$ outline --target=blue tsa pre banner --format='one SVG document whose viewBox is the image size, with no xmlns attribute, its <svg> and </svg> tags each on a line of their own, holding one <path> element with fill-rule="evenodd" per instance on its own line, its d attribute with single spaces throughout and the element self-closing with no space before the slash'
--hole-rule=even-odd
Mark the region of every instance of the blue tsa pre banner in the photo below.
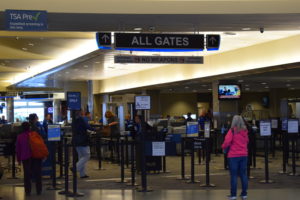
<svg viewBox="0 0 300 200">
<path fill-rule="evenodd" d="M 6 30 L 19 31 L 47 31 L 47 12 L 45 11 L 41 11 L 21 10 L 5 10 L 5 26 Z"/>
</svg>

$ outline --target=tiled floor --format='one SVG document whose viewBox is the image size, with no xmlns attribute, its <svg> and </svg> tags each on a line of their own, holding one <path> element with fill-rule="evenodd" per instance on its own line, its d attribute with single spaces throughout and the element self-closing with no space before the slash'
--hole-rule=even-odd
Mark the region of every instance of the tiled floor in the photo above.
<svg viewBox="0 0 300 200">
<path fill-rule="evenodd" d="M 91 190 L 84 190 L 84 197 L 79 197 L 75 199 L 82 199 L 82 200 L 89 199 L 94 200 L 98 199 L 109 200 L 183 200 L 218 200 L 227 199 L 226 195 L 228 194 L 228 190 L 212 190 L 208 191 L 204 190 L 158 190 L 153 192 L 145 193 L 140 193 L 136 191 L 130 190 L 98 190 L 95 189 Z M 250 190 L 248 200 L 294 200 L 299 199 L 300 193 L 300 189 L 272 189 L 268 190 Z M 48 200 L 64 200 L 73 199 L 75 198 L 68 198 L 64 196 L 60 195 L 55 191 L 46 191 L 40 196 L 33 195 L 29 197 L 24 196 L 23 188 L 19 187 L 0 187 L 1 196 L 6 200 L 19 200 L 28 199 L 33 200 L 37 199 Z"/>
</svg>

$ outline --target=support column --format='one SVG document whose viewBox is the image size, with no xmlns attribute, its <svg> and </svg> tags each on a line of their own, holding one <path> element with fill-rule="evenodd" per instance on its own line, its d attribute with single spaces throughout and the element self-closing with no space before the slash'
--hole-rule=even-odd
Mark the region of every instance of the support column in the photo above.
<svg viewBox="0 0 300 200">
<path fill-rule="evenodd" d="M 94 101 L 93 92 L 93 82 L 92 80 L 88 80 L 87 84 L 88 90 L 88 110 L 91 114 L 91 116 L 93 116 L 94 108 L 94 103 L 93 99 Z"/>
<path fill-rule="evenodd" d="M 14 99 L 12 98 L 6 98 L 7 110 L 7 122 L 9 123 L 13 123 L 14 121 Z"/>
<path fill-rule="evenodd" d="M 103 111 L 102 114 L 103 124 L 107 124 L 107 121 L 105 116 L 105 112 L 108 110 L 109 96 L 110 95 L 107 94 L 103 95 L 103 99 L 102 110 Z"/>
<path fill-rule="evenodd" d="M 57 99 L 54 99 L 53 102 L 53 121 L 54 123 L 58 123 L 61 119 L 61 100 Z"/>
</svg>

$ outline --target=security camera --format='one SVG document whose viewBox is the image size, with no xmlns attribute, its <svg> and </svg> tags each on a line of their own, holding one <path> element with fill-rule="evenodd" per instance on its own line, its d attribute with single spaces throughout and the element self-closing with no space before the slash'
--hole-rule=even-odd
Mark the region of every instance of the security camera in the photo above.
<svg viewBox="0 0 300 200">
<path fill-rule="evenodd" d="M 264 28 L 260 28 L 260 33 L 264 33 Z"/>
<path fill-rule="evenodd" d="M 149 27 L 149 31 L 155 31 L 155 27 L 154 26 L 150 26 L 152 27 Z"/>
</svg>

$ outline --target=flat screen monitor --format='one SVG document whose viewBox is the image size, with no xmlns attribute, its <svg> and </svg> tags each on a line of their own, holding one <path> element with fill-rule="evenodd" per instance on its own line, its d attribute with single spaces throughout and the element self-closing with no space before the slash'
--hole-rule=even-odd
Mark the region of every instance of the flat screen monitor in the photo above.
<svg viewBox="0 0 300 200">
<path fill-rule="evenodd" d="M 218 88 L 218 95 L 219 99 L 240 99 L 241 97 L 241 89 L 240 85 L 234 84 L 220 84 Z"/>
<path fill-rule="evenodd" d="M 191 118 L 194 120 L 198 119 L 197 118 L 197 115 L 195 114 L 191 114 Z M 183 115 L 184 118 L 187 119 L 187 115 Z"/>
</svg>

